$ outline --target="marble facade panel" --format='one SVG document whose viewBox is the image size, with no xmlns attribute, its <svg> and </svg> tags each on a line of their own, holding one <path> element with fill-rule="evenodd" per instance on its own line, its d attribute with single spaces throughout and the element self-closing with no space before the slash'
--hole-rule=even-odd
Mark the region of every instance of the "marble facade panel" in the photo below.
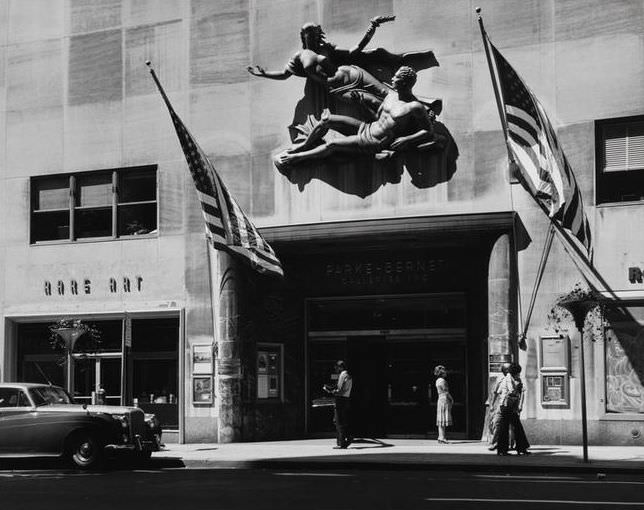
<svg viewBox="0 0 644 510">
<path fill-rule="evenodd" d="M 28 109 L 16 111 L 10 111 L 6 113 L 6 177 L 36 175 L 51 173 L 60 173 L 63 169 L 64 151 L 63 130 L 63 107 L 53 107 L 51 108 Z"/>
<path fill-rule="evenodd" d="M 27 2 L 19 0 L 6 0 L 0 8 L 6 18 L 6 25 L 2 26 L 8 30 L 2 30 L 9 43 L 18 43 L 28 41 L 41 40 L 62 37 L 64 30 L 65 0 L 34 0 Z"/>
<path fill-rule="evenodd" d="M 64 128 L 64 170 L 93 170 L 105 168 L 115 168 L 121 166 L 123 159 L 123 106 L 121 101 L 92 103 L 69 106 L 66 109 Z"/>
<path fill-rule="evenodd" d="M 123 0 L 69 0 L 69 32 L 73 34 L 81 33 L 85 33 L 113 28 L 121 26 L 122 18 L 122 8 Z"/>
<path fill-rule="evenodd" d="M 6 73 L 6 109 L 11 110 L 62 106 L 64 99 L 64 62 L 62 39 L 53 39 L 17 44 L 8 46 L 6 52 L 6 68 L 2 66 Z"/>
<path fill-rule="evenodd" d="M 69 45 L 68 90 L 68 103 L 72 105 L 94 102 L 116 101 L 122 99 L 123 72 L 122 34 L 120 29 L 71 37 Z"/>
</svg>

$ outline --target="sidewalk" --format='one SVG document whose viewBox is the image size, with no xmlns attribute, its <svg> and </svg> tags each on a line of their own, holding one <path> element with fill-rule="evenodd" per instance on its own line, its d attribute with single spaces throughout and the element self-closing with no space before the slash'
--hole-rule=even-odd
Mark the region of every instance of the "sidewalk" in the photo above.
<svg viewBox="0 0 644 510">
<path fill-rule="evenodd" d="M 493 452 L 488 451 L 485 443 L 477 441 L 455 441 L 442 446 L 434 440 L 389 439 L 383 440 L 358 440 L 346 450 L 333 450 L 334 439 L 308 439 L 302 440 L 223 444 L 169 444 L 160 452 L 154 454 L 152 459 L 178 463 L 187 467 L 248 469 L 253 468 L 288 469 L 356 469 L 415 470 L 450 469 L 505 472 L 522 471 L 557 471 L 595 473 L 644 473 L 644 447 L 634 446 L 589 446 L 589 463 L 583 463 L 582 446 L 558 445 L 536 445 L 531 448 L 532 456 L 498 456 Z"/>
</svg>

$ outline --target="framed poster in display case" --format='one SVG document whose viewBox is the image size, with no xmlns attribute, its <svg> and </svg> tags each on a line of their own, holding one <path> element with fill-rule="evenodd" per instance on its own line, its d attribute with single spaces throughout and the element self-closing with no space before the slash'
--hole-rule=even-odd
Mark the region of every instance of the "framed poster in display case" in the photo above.
<svg viewBox="0 0 644 510">
<path fill-rule="evenodd" d="M 541 375 L 542 383 L 542 407 L 561 407 L 568 408 L 570 403 L 569 396 L 569 378 L 567 373 L 561 372 L 563 373 L 544 373 Z"/>
<path fill-rule="evenodd" d="M 551 335 L 553 336 L 541 336 L 539 345 L 540 353 L 540 365 L 542 370 L 546 370 L 569 371 L 569 364 L 570 342 L 568 336 Z"/>
<path fill-rule="evenodd" d="M 193 344 L 191 348 L 191 366 L 193 375 L 212 375 L 213 371 L 213 350 L 211 344 Z"/>
<path fill-rule="evenodd" d="M 192 378 L 193 398 L 193 404 L 212 404 L 214 400 L 213 384 L 213 380 L 211 376 L 197 376 Z"/>
<path fill-rule="evenodd" d="M 570 408 L 569 386 L 570 374 L 570 340 L 568 336 L 551 335 L 553 336 L 541 336 L 539 340 L 540 373 L 541 385 L 541 404 L 543 408 Z"/>
</svg>

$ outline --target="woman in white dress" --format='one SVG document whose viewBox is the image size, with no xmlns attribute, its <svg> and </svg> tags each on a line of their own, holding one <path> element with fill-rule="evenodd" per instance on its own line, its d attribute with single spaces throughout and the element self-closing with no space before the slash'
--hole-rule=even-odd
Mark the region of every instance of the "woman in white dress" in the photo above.
<svg viewBox="0 0 644 510">
<path fill-rule="evenodd" d="M 438 428 L 438 442 L 442 444 L 447 444 L 446 431 L 446 427 L 452 425 L 452 414 L 451 410 L 453 402 L 453 398 L 450 394 L 446 378 L 447 376 L 447 370 L 443 365 L 439 365 L 434 368 L 434 375 L 436 378 L 436 387 L 438 396 L 437 403 L 437 409 L 436 424 Z"/>
</svg>

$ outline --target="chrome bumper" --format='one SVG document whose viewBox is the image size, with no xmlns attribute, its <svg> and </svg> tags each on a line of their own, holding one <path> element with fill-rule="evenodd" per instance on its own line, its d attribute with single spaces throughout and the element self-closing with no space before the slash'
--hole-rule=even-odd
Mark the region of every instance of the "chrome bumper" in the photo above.
<svg viewBox="0 0 644 510">
<path fill-rule="evenodd" d="M 134 442 L 125 444 L 108 444 L 104 446 L 105 450 L 110 451 L 159 451 L 162 447 L 160 434 L 154 434 L 153 439 L 149 440 L 144 440 L 138 433 L 134 438 Z"/>
</svg>

